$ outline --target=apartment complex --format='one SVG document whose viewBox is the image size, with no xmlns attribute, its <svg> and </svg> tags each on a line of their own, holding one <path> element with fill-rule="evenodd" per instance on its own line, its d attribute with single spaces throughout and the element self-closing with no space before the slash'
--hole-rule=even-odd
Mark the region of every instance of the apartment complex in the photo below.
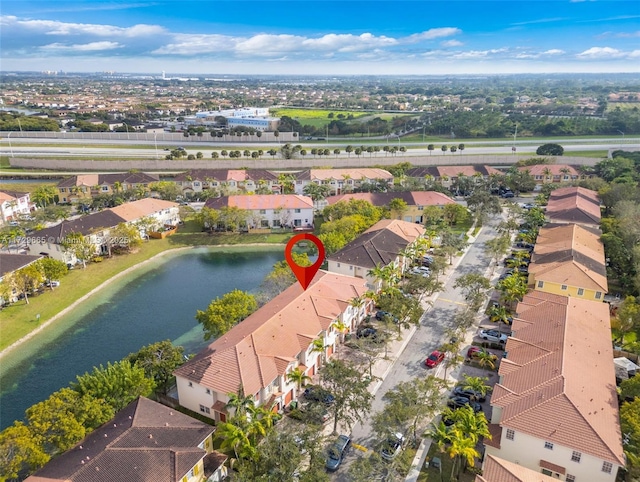
<svg viewBox="0 0 640 482">
<path fill-rule="evenodd" d="M 370 308 L 366 305 L 360 307 L 350 305 L 351 298 L 363 296 L 367 289 L 364 280 L 320 270 L 307 289 L 303 290 L 297 282 L 215 341 L 175 371 L 179 401 L 181 405 L 218 421 L 226 421 L 229 414 L 227 408 L 230 393 L 238 393 L 241 389 L 244 394 L 253 396 L 255 405 L 273 409 L 282 409 L 299 395 L 297 386 L 287 376 L 293 369 L 300 369 L 310 377 L 316 373 L 324 357 L 330 357 L 334 352 L 339 341 L 339 334 L 333 323 L 340 320 L 351 331 L 364 319 Z M 313 341 L 320 338 L 326 351 L 322 354 L 314 350 Z"/>
</svg>

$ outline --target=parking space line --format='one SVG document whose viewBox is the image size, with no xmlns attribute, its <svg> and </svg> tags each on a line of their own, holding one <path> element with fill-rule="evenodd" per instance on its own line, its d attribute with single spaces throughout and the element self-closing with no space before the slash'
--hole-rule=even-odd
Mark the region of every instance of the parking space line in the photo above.
<svg viewBox="0 0 640 482">
<path fill-rule="evenodd" d="M 441 298 L 443 297 L 437 297 L 439 298 L 435 301 L 440 301 L 447 302 L 464 306 L 468 305 L 466 303 L 452 300 Z"/>
</svg>

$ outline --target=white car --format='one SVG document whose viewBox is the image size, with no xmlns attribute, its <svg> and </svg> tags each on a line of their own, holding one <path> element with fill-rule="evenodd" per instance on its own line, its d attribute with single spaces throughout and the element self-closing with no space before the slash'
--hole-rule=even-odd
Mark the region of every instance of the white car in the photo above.
<svg viewBox="0 0 640 482">
<path fill-rule="evenodd" d="M 60 285 L 60 281 L 55 280 L 45 281 L 45 286 L 50 287 L 59 287 Z"/>
<path fill-rule="evenodd" d="M 481 330 L 479 335 L 481 339 L 497 343 L 506 343 L 508 336 L 509 335 L 502 333 L 497 330 L 489 329 L 491 330 Z"/>
<path fill-rule="evenodd" d="M 384 444 L 381 451 L 381 457 L 386 460 L 392 460 L 398 455 L 401 450 L 405 440 L 405 437 L 400 433 L 396 433 L 389 435 Z"/>
</svg>

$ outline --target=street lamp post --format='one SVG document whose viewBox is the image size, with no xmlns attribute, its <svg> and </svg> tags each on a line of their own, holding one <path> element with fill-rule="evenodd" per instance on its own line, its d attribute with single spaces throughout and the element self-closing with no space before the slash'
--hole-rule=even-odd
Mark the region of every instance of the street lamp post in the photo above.
<svg viewBox="0 0 640 482">
<path fill-rule="evenodd" d="M 12 133 L 13 132 L 9 132 L 7 137 L 9 144 L 11 157 L 13 158 L 14 156 L 12 149 L 11 140 L 10 142 L 10 137 Z"/>
<path fill-rule="evenodd" d="M 155 147 L 156 159 L 159 159 L 158 153 L 157 142 L 157 133 L 158 132 L 154 133 L 154 141 Z"/>
<path fill-rule="evenodd" d="M 624 139 L 625 133 L 619 130 L 616 131 L 619 132 L 622 136 L 622 140 L 621 144 L 624 144 Z"/>
</svg>

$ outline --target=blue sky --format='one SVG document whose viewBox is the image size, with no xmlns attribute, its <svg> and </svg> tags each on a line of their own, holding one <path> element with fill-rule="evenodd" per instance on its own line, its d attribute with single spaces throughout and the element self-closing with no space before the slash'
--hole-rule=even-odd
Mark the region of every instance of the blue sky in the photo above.
<svg viewBox="0 0 640 482">
<path fill-rule="evenodd" d="M 118 71 L 123 72 L 217 74 L 325 74 L 346 75 L 542 73 L 549 72 L 640 72 L 640 2 L 636 0 L 620 1 L 538 0 L 466 1 L 316 1 L 308 0 L 284 1 L 202 0 L 198 1 L 94 0 L 77 1 L 61 0 L 2 0 L 0 31 L 2 70 Z"/>
</svg>

